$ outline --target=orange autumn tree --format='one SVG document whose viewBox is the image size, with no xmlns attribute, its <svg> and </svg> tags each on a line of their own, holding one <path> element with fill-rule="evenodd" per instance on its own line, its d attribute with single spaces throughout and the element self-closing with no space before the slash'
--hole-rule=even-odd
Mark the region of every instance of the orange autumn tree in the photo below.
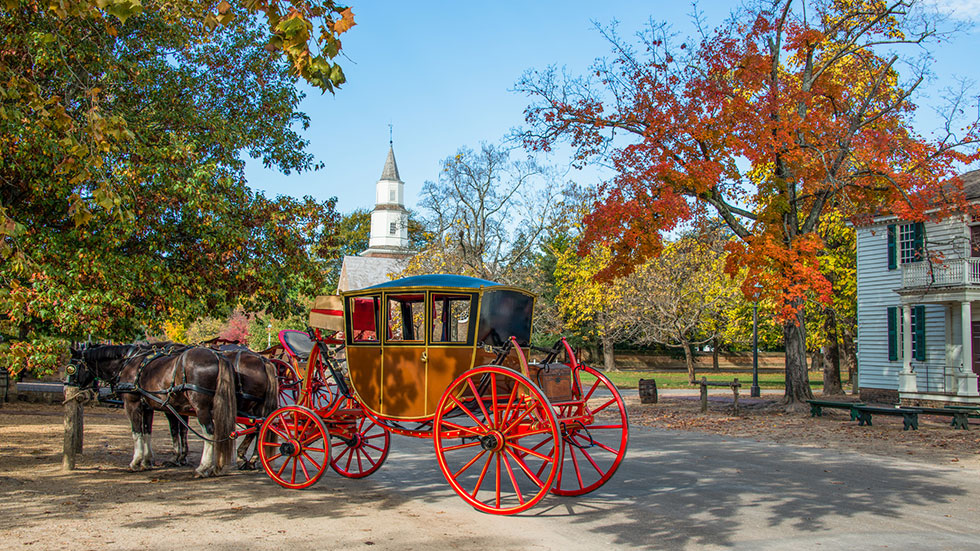
<svg viewBox="0 0 980 551">
<path fill-rule="evenodd" d="M 792 405 L 812 396 L 807 375 L 803 308 L 809 299 L 830 303 L 831 288 L 816 258 L 823 247 L 818 229 L 820 221 L 832 207 L 853 216 L 890 211 L 910 221 L 942 216 L 945 209 L 964 208 L 961 185 L 956 185 L 956 167 L 977 159 L 977 120 L 959 124 L 952 117 L 973 100 L 954 94 L 947 123 L 937 139 L 927 140 L 912 131 L 913 95 L 923 81 L 928 62 L 902 58 L 903 47 L 912 55 L 943 37 L 918 1 L 779 0 L 754 2 L 713 31 L 679 44 L 666 25 L 650 25 L 634 45 L 617 36 L 615 28 L 600 30 L 613 46 L 614 59 L 598 61 L 588 75 L 574 79 L 553 69 L 526 73 L 517 87 L 533 99 L 526 111 L 525 143 L 544 151 L 565 140 L 574 147 L 576 163 L 611 160 L 618 175 L 602 187 L 582 243 L 583 251 L 600 244 L 615 253 L 606 278 L 626 273 L 663 249 L 663 236 L 682 225 L 718 216 L 738 238 L 730 244 L 727 271 L 748 270 L 743 290 L 748 297 L 758 285 L 765 300 L 775 300 L 786 349 L 786 402 Z M 912 68 L 903 76 L 897 68 L 906 60 Z"/>
</svg>

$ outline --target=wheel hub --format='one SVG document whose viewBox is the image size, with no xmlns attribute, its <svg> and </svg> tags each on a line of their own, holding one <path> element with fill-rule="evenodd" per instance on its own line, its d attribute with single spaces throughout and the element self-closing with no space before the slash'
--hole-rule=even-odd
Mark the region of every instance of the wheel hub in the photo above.
<svg viewBox="0 0 980 551">
<path fill-rule="evenodd" d="M 294 457 L 298 455 L 301 449 L 301 447 L 297 441 L 292 440 L 280 444 L 279 449 L 280 453 L 285 456 Z"/>
<path fill-rule="evenodd" d="M 485 450 L 490 451 L 499 451 L 504 447 L 505 439 L 501 433 L 495 431 L 493 433 L 485 435 L 480 438 L 481 447 Z"/>
</svg>

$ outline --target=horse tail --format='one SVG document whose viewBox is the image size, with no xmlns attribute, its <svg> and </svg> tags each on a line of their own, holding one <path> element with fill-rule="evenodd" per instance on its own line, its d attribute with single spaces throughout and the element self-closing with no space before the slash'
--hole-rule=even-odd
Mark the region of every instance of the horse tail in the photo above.
<svg viewBox="0 0 980 551">
<path fill-rule="evenodd" d="M 262 357 L 268 383 L 261 415 L 263 417 L 267 417 L 278 408 L 278 382 L 277 371 L 274 363 Z"/>
<path fill-rule="evenodd" d="M 237 404 L 233 368 L 228 360 L 219 354 L 215 354 L 218 365 L 218 375 L 212 409 L 214 428 L 214 439 L 215 469 L 217 473 L 222 472 L 225 466 L 231 464 L 233 457 L 235 441 L 230 437 L 236 426 Z"/>
</svg>

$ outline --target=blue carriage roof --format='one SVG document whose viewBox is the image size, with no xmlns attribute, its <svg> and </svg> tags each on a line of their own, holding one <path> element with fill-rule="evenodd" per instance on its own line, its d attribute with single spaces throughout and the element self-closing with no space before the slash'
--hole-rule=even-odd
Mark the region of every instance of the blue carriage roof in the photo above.
<svg viewBox="0 0 980 551">
<path fill-rule="evenodd" d="M 413 287 L 435 287 L 458 288 L 470 288 L 477 289 L 481 287 L 493 287 L 502 286 L 502 284 L 495 282 L 483 279 L 460 275 L 438 274 L 430 274 L 426 275 L 411 276 L 367 287 L 366 289 L 379 289 Z"/>
</svg>

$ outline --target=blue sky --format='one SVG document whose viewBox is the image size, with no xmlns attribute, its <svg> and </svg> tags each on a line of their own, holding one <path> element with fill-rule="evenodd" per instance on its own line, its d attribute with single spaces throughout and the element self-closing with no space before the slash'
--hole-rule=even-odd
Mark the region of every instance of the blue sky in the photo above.
<svg viewBox="0 0 980 551">
<path fill-rule="evenodd" d="M 681 36 L 691 34 L 689 2 L 564 1 L 560 2 L 397 2 L 392 0 L 350 1 L 358 24 L 343 37 L 347 82 L 334 96 L 304 87 L 307 95 L 300 108 L 311 117 L 311 127 L 304 132 L 310 150 L 326 167 L 316 172 L 286 175 L 262 168 L 260 161 L 249 160 L 245 172 L 251 186 L 270 195 L 311 195 L 322 200 L 336 196 L 340 213 L 373 206 L 374 186 L 380 176 L 388 149 L 388 124 L 392 123 L 395 153 L 409 208 L 414 208 L 423 182 L 437 179 L 441 161 L 462 146 L 477 148 L 481 141 L 497 142 L 511 129 L 522 124 L 527 98 L 511 91 L 524 71 L 549 65 L 566 66 L 572 74 L 582 74 L 595 59 L 609 54 L 609 46 L 591 24 L 620 20 L 620 34 L 628 36 L 650 19 L 668 21 Z M 980 65 L 974 60 L 980 45 L 980 34 L 974 29 L 934 50 L 936 79 L 931 88 L 940 89 L 958 75 L 980 83 Z M 931 0 L 963 20 L 980 20 L 980 0 Z M 737 3 L 730 0 L 699 1 L 710 25 L 721 21 Z M 566 177 L 591 186 L 604 176 L 600 171 L 572 171 Z M 557 155 L 550 162 L 567 167 L 568 159 Z M 927 132 L 931 117 L 923 116 L 922 132 Z"/>
</svg>

